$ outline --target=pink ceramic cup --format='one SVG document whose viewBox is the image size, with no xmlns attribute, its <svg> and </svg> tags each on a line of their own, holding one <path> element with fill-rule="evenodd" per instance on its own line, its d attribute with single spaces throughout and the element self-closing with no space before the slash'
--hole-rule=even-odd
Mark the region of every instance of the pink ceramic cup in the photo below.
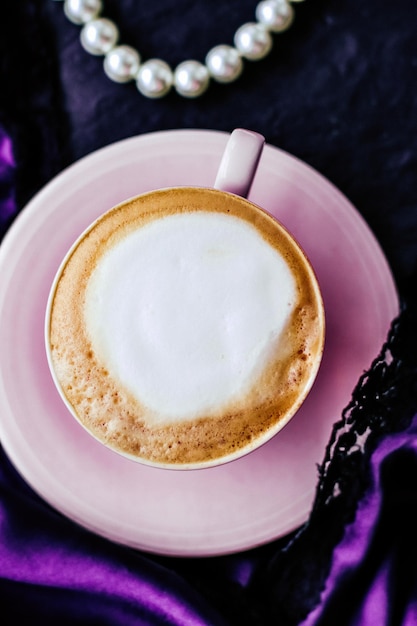
<svg viewBox="0 0 417 626">
<path fill-rule="evenodd" d="M 45 319 L 45 346 L 51 373 L 57 389 L 70 414 L 101 444 L 134 461 L 165 469 L 202 469 L 233 461 L 255 450 L 278 433 L 293 417 L 309 393 L 318 372 L 324 346 L 325 326 L 323 304 L 315 273 L 303 251 L 288 231 L 263 209 L 246 200 L 262 154 L 265 139 L 257 133 L 238 128 L 230 134 L 212 189 L 195 187 L 158 190 L 129 199 L 105 213 L 82 233 L 63 259 L 51 287 Z M 172 286 L 175 261 L 190 269 L 187 254 L 181 258 L 162 262 L 174 236 L 161 231 L 154 243 L 143 244 L 152 261 L 133 272 L 134 292 L 148 294 L 136 300 L 124 282 L 132 266 L 116 254 L 113 270 L 102 264 L 101 247 L 114 251 L 125 235 L 125 212 L 136 206 L 134 233 L 166 223 L 165 217 L 184 219 L 182 201 L 195 196 L 200 208 L 186 212 L 184 228 L 197 229 L 192 219 L 203 216 L 201 243 L 184 239 L 183 247 L 195 251 L 202 245 L 207 252 L 196 286 L 192 283 L 195 272 L 180 275 L 186 294 L 184 301 L 177 301 L 178 288 Z M 246 273 L 235 277 L 227 265 L 215 271 L 216 280 L 226 274 L 230 283 L 217 288 L 211 266 L 231 250 L 220 249 L 223 233 L 236 226 L 236 220 L 252 231 L 232 236 L 240 264 Z M 126 340 L 125 330 L 131 322 L 132 299 L 143 334 L 137 340 L 135 328 Z M 160 205 L 175 197 L 176 207 L 159 219 Z M 209 241 L 212 216 L 224 222 L 214 227 L 215 239 Z M 221 319 L 207 321 L 204 311 L 218 312 Z M 135 282 L 138 274 L 151 280 L 151 286 Z M 222 324 L 221 334 L 210 335 L 213 324 Z M 90 278 L 97 257 L 100 261 L 100 271 Z M 144 379 L 143 386 L 136 393 L 134 381 Z M 209 285 L 211 292 L 200 294 L 200 287 Z M 213 393 L 205 381 L 214 377 Z M 149 340 L 160 332 L 165 341 Z M 192 312 L 189 322 L 184 322 L 183 313 Z M 182 225 L 174 237 L 184 238 Z M 166 240 L 161 253 L 155 249 Z M 258 251 L 262 261 L 257 273 Z M 153 275 L 154 264 L 162 267 Z M 135 370 L 136 354 L 141 364 Z M 118 278 L 110 289 L 115 271 Z M 249 255 L 253 244 L 254 263 Z M 163 272 L 165 284 L 158 283 Z"/>
</svg>

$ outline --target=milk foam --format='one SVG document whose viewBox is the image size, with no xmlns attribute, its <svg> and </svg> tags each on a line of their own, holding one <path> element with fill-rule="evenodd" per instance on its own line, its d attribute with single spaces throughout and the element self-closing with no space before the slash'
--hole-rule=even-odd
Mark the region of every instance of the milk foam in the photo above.
<svg viewBox="0 0 417 626">
<path fill-rule="evenodd" d="M 294 278 L 284 258 L 262 237 L 257 229 L 245 220 L 225 213 L 197 212 L 169 215 L 151 222 L 128 234 L 104 254 L 91 276 L 87 287 L 84 313 L 87 331 L 98 357 L 112 375 L 122 383 L 140 403 L 150 408 L 156 422 L 183 420 L 214 411 L 248 391 L 268 361 L 268 355 L 276 352 L 277 344 L 294 309 L 297 297 Z"/>
</svg>

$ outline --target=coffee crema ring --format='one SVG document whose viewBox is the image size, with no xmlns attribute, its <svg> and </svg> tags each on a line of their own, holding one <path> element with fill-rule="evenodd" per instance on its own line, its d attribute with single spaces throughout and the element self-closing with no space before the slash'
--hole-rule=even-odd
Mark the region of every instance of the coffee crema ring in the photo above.
<svg viewBox="0 0 417 626">
<path fill-rule="evenodd" d="M 126 201 L 100 217 L 76 242 L 62 264 L 51 292 L 49 307 L 49 355 L 52 372 L 71 412 L 94 437 L 114 450 L 140 462 L 175 468 L 205 467 L 236 458 L 269 440 L 292 418 L 310 390 L 318 370 L 324 343 L 324 309 L 317 281 L 308 259 L 284 227 L 267 213 L 244 198 L 223 191 L 191 187 L 154 191 Z"/>
</svg>

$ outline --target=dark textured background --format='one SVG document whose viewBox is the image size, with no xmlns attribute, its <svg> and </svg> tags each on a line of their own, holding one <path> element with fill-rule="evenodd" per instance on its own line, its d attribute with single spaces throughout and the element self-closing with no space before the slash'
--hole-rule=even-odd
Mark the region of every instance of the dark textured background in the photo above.
<svg viewBox="0 0 417 626">
<path fill-rule="evenodd" d="M 267 141 L 307 161 L 337 185 L 361 212 L 377 236 L 390 261 L 399 284 L 407 281 L 416 263 L 417 216 L 415 178 L 417 156 L 416 152 L 417 8 L 414 1 L 309 0 L 294 4 L 297 15 L 291 30 L 276 37 L 273 52 L 262 62 L 247 62 L 242 78 L 230 87 L 213 83 L 202 99 L 185 100 L 173 93 L 161 101 L 147 100 L 138 94 L 134 85 L 115 85 L 102 73 L 101 60 L 86 54 L 78 44 L 79 29 L 64 18 L 61 2 L 50 0 L 5 0 L 8 7 L 3 25 L 1 64 L 12 63 L 12 72 L 3 85 L 1 96 L 12 123 L 16 123 L 21 136 L 18 148 L 26 171 L 20 189 L 22 202 L 64 165 L 104 145 L 135 134 L 173 128 L 205 128 L 229 131 L 240 125 L 263 133 Z M 209 48 L 220 42 L 230 42 L 238 25 L 254 18 L 254 0 L 229 0 L 215 4 L 206 0 L 162 0 L 139 4 L 134 0 L 106 0 L 106 14 L 119 24 L 123 41 L 137 47 L 145 58 L 158 55 L 174 64 L 186 58 L 203 59 Z"/>
<path fill-rule="evenodd" d="M 125 137 L 163 129 L 198 128 L 230 131 L 239 125 L 262 133 L 268 142 L 306 161 L 341 189 L 368 222 L 390 262 L 406 312 L 394 336 L 395 365 L 384 378 L 375 370 L 366 394 L 357 394 L 362 421 L 372 414 L 369 397 L 385 396 L 385 415 L 399 417 L 395 428 L 386 420 L 374 437 L 374 449 L 382 433 L 401 428 L 416 409 L 415 316 L 411 303 L 416 292 L 417 248 L 417 12 L 416 0 L 309 0 L 294 4 L 297 18 L 289 31 L 276 37 L 273 52 L 262 62 L 247 63 L 241 80 L 229 86 L 213 84 L 201 99 L 185 100 L 173 93 L 161 101 L 145 100 L 132 85 L 122 86 L 110 82 L 101 71 L 101 60 L 85 54 L 78 43 L 79 29 L 64 18 L 61 2 L 50 0 L 3 0 L 0 21 L 0 125 L 12 139 L 16 164 L 12 182 L 16 209 L 1 220 L 1 235 L 33 194 L 68 164 L 94 150 Z M 368 457 L 349 456 L 350 492 L 345 505 L 326 510 L 321 497 L 306 531 L 244 554 L 212 559 L 184 560 L 140 555 L 92 536 L 55 514 L 31 492 L 1 455 L 1 503 L 0 600 L 22 624 L 251 624 L 295 626 L 316 604 L 345 520 L 352 514 L 368 476 Z M 134 0 L 105 0 L 106 15 L 115 19 L 121 29 L 123 42 L 136 46 L 145 58 L 160 56 L 174 65 L 185 58 L 203 59 L 209 48 L 221 42 L 230 43 L 237 26 L 254 18 L 255 0 L 155 0 L 151 4 Z M 349 597 L 328 623 L 374 625 L 376 621 L 349 621 Z M 141 586 L 143 580 L 159 589 L 159 599 L 152 606 Z M 400 509 L 406 519 L 416 502 L 416 485 L 407 483 L 409 508 Z M 65 576 L 69 562 L 83 581 L 81 572 L 87 572 L 84 586 Z M 158 610 L 158 603 L 177 597 L 177 609 Z M 403 624 L 397 610 L 384 624 Z M 410 463 L 399 472 L 399 483 L 414 465 Z M 36 571 L 41 567 L 48 575 L 41 583 Z M 393 526 L 382 529 L 383 545 Z M 352 444 L 339 446 L 340 458 Z M 415 543 L 408 546 L 411 555 L 416 553 Z M 400 566 L 408 564 L 404 552 Z M 364 580 L 356 578 L 357 590 Z M 109 582 L 94 586 L 98 579 Z"/>
</svg>

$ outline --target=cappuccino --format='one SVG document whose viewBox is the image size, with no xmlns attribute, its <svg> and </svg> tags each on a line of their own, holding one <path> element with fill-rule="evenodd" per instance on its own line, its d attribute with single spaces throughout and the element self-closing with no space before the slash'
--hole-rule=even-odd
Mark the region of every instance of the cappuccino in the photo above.
<svg viewBox="0 0 417 626">
<path fill-rule="evenodd" d="M 203 467 L 234 458 L 266 441 L 287 423 L 307 395 L 319 367 L 324 338 L 324 315 L 320 292 L 310 264 L 290 235 L 272 217 L 242 197 L 212 189 L 176 188 L 152 192 L 127 201 L 104 214 L 76 242 L 61 267 L 50 296 L 48 330 L 50 367 L 70 410 L 91 434 L 108 447 L 139 461 L 169 467 Z"/>
</svg>

